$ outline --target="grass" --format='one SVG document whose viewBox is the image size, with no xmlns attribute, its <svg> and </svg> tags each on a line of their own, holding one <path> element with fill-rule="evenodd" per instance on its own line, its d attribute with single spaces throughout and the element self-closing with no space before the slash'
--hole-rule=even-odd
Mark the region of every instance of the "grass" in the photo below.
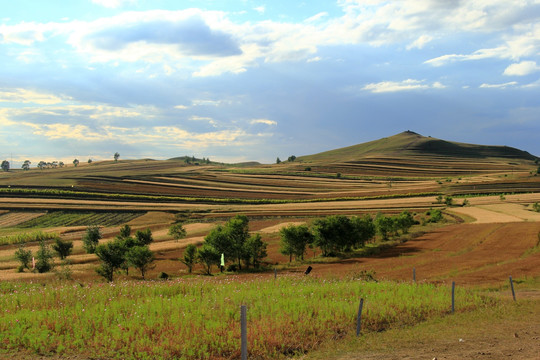
<svg viewBox="0 0 540 360">
<path fill-rule="evenodd" d="M 18 228 L 42 228 L 53 227 L 76 226 L 89 226 L 93 225 L 106 226 L 114 226 L 126 223 L 143 214 L 144 213 L 139 212 L 90 212 L 56 211 L 52 211 L 37 218 L 27 221 L 16 226 Z"/>
<path fill-rule="evenodd" d="M 3 320 L 0 324 L 0 350 L 5 353 L 24 352 L 42 355 L 54 353 L 61 356 L 75 354 L 109 358 L 178 358 L 189 359 L 238 357 L 240 345 L 239 307 L 244 303 L 248 308 L 248 346 L 250 357 L 264 359 L 283 359 L 295 354 L 302 354 L 351 334 L 356 330 L 355 322 L 359 299 L 365 298 L 362 330 L 369 333 L 400 326 L 407 326 L 450 313 L 450 293 L 448 287 L 429 284 L 411 284 L 387 282 L 372 283 L 355 280 L 323 279 L 293 276 L 281 277 L 276 279 L 260 276 L 247 279 L 238 277 L 185 279 L 162 282 L 133 282 L 81 285 L 72 283 L 31 284 L 15 283 L 0 283 L 0 304 Z M 457 312 L 493 305 L 496 301 L 469 290 L 456 288 Z"/>
<path fill-rule="evenodd" d="M 34 231 L 30 233 L 23 233 L 12 235 L 0 237 L 0 245 L 8 245 L 26 243 L 31 242 L 35 242 L 43 240 L 54 240 L 60 237 L 55 233 L 47 233 L 40 231 Z"/>
</svg>

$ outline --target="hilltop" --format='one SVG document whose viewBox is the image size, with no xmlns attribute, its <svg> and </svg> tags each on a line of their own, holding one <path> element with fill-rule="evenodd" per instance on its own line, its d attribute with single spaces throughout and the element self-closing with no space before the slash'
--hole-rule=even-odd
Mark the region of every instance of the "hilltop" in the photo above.
<svg viewBox="0 0 540 360">
<path fill-rule="evenodd" d="M 461 158 L 473 160 L 476 159 L 495 158 L 519 160 L 534 161 L 536 157 L 525 151 L 506 146 L 492 146 L 471 144 L 448 141 L 430 137 L 423 136 L 412 131 L 407 131 L 388 137 L 360 144 L 328 151 L 312 155 L 304 156 L 297 158 L 301 161 L 352 161 L 367 157 L 386 156 L 394 156 L 398 157 L 409 156 L 437 156 Z"/>
</svg>

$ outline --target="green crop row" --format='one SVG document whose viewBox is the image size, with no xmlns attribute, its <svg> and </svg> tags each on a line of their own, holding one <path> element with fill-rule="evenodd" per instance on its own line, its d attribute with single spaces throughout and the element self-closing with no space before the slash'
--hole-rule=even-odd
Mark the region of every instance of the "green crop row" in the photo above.
<svg viewBox="0 0 540 360">
<path fill-rule="evenodd" d="M 19 244 L 31 242 L 37 242 L 42 240 L 46 241 L 47 240 L 54 240 L 60 236 L 55 233 L 47 233 L 40 231 L 36 231 L 31 233 L 25 233 L 14 235 L 0 237 L 0 245 L 6 245 Z"/>
<path fill-rule="evenodd" d="M 139 212 L 120 212 L 116 213 L 104 212 L 81 212 L 59 211 L 54 211 L 17 225 L 18 228 L 30 228 L 39 227 L 43 228 L 48 227 L 71 226 L 89 226 L 93 225 L 106 226 L 114 226 L 123 224 L 143 214 Z"/>
<path fill-rule="evenodd" d="M 310 199 L 267 199 L 263 198 L 259 199 L 223 198 L 189 197 L 159 196 L 110 193 L 103 193 L 76 191 L 56 189 L 28 189 L 6 188 L 0 188 L 0 194 L 7 194 L 11 196 L 20 195 L 42 197 L 82 198 L 89 199 L 121 200 L 132 201 L 156 201 L 179 202 L 202 203 L 252 204 L 275 204 L 338 201 L 369 200 L 413 197 L 430 196 L 439 195 L 441 192 L 431 192 L 381 195 L 371 196 L 349 197 L 322 198 Z"/>
<path fill-rule="evenodd" d="M 230 277 L 221 280 L 195 278 L 155 282 L 131 282 L 102 284 L 46 284 L 0 283 L 0 307 L 2 314 L 0 325 L 0 351 L 8 354 L 26 352 L 31 354 L 63 356 L 78 355 L 114 359 L 206 359 L 239 358 L 240 344 L 240 305 L 247 305 L 248 350 L 250 358 L 265 359 L 283 359 L 310 351 L 318 346 L 355 333 L 357 311 L 360 298 L 365 299 L 362 320 L 362 332 L 373 332 L 397 326 L 406 326 L 449 313 L 451 308 L 450 287 L 439 285 L 328 279 L 294 276 L 273 277 L 261 276 L 252 278 Z M 492 306 L 496 301 L 466 289 L 456 288 L 456 311 L 465 311 L 484 306 Z"/>
</svg>

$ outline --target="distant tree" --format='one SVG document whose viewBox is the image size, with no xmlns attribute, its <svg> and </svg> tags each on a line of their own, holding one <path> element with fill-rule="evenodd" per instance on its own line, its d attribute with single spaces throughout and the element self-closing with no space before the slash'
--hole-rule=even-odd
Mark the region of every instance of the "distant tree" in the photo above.
<svg viewBox="0 0 540 360">
<path fill-rule="evenodd" d="M 61 168 L 63 168 L 65 164 L 61 161 L 59 161 L 58 164 L 60 167 Z"/>
<path fill-rule="evenodd" d="M 210 164 L 210 159 L 208 158 L 206 158 L 205 162 L 206 164 Z"/>
<path fill-rule="evenodd" d="M 360 248 L 364 246 L 367 241 L 371 240 L 375 236 L 376 232 L 376 228 L 372 218 L 367 214 L 363 217 L 353 216 L 350 220 L 352 224 L 354 231 L 352 243 L 354 247 Z"/>
<path fill-rule="evenodd" d="M 91 164 L 92 163 L 92 159 L 89 158 L 87 161 L 88 164 Z"/>
<path fill-rule="evenodd" d="M 537 169 L 537 174 L 540 174 L 540 165 Z"/>
<path fill-rule="evenodd" d="M 428 221 L 432 223 L 436 223 L 442 220 L 443 220 L 443 215 L 440 209 L 436 209 L 434 210 L 430 210 L 428 214 L 429 214 L 430 218 Z"/>
<path fill-rule="evenodd" d="M 117 162 L 120 156 L 121 155 L 117 152 L 115 152 L 114 157 L 114 161 Z"/>
<path fill-rule="evenodd" d="M 261 262 L 267 255 L 267 243 L 262 240 L 261 235 L 257 233 L 249 237 L 246 242 L 244 246 L 245 249 L 244 254 L 244 261 L 247 268 L 251 265 L 255 268 L 259 268 Z"/>
<path fill-rule="evenodd" d="M 278 157 L 277 156 L 276 163 L 276 164 L 280 164 L 281 162 L 280 158 Z"/>
<path fill-rule="evenodd" d="M 30 160 L 25 160 L 23 164 L 22 165 L 22 169 L 26 171 L 30 169 L 30 164 L 31 164 Z"/>
<path fill-rule="evenodd" d="M 288 161 L 290 162 L 294 162 L 296 160 L 296 156 L 294 155 L 292 155 L 288 157 Z"/>
<path fill-rule="evenodd" d="M 53 255 L 49 247 L 44 240 L 40 240 L 39 248 L 36 254 L 36 262 L 35 267 L 39 273 L 43 273 L 47 272 L 51 270 L 53 266 L 53 262 L 52 261 Z"/>
<path fill-rule="evenodd" d="M 87 253 L 92 254 L 90 253 L 95 253 L 96 248 L 99 244 L 99 240 L 102 238 L 102 234 L 100 229 L 99 226 L 88 226 L 85 233 L 82 238 L 83 243 L 83 247 L 86 251 Z"/>
<path fill-rule="evenodd" d="M 444 201 L 447 206 L 449 206 L 453 205 L 453 198 L 451 196 L 447 195 L 446 197 L 445 195 Z"/>
<path fill-rule="evenodd" d="M 9 161 L 5 160 L 3 160 L 1 164 L 1 166 L 2 170 L 6 172 L 9 171 L 10 167 L 10 165 Z"/>
<path fill-rule="evenodd" d="M 338 179 L 342 177 L 342 174 L 338 172 L 336 175 L 336 179 L 337 177 Z"/>
<path fill-rule="evenodd" d="M 168 235 L 172 236 L 176 241 L 183 238 L 187 235 L 186 231 L 182 225 L 183 224 L 174 224 L 169 228 Z"/>
<path fill-rule="evenodd" d="M 405 210 L 400 215 L 396 217 L 395 221 L 396 221 L 397 228 L 402 231 L 403 234 L 407 234 L 410 228 L 415 222 L 411 213 Z"/>
<path fill-rule="evenodd" d="M 188 272 L 192 274 L 192 269 L 197 259 L 197 248 L 194 244 L 190 244 L 185 248 L 183 259 L 179 260 L 183 263 L 188 267 Z"/>
<path fill-rule="evenodd" d="M 70 255 L 73 249 L 73 243 L 70 241 L 64 241 L 60 238 L 56 238 L 55 241 L 56 242 L 52 245 L 52 249 L 57 252 L 61 260 L 65 259 L 66 257 Z"/>
<path fill-rule="evenodd" d="M 290 225 L 280 229 L 280 252 L 285 255 L 289 255 L 289 261 L 291 261 L 293 254 L 296 259 L 301 259 L 303 260 L 307 247 L 314 242 L 314 235 L 310 231 L 306 225 Z"/>
<path fill-rule="evenodd" d="M 138 230 L 135 235 L 137 245 L 141 246 L 148 245 L 153 242 L 153 238 L 151 230 L 147 228 L 146 230 Z"/>
<path fill-rule="evenodd" d="M 76 168 L 79 164 L 79 160 L 78 159 L 74 159 L 73 162 L 73 163 Z"/>
<path fill-rule="evenodd" d="M 126 262 L 130 265 L 138 269 L 141 273 L 142 278 L 145 279 L 145 274 L 148 270 L 152 268 L 152 263 L 155 259 L 154 254 L 149 248 L 148 246 L 136 246 L 129 249 L 125 254 Z"/>
<path fill-rule="evenodd" d="M 374 221 L 375 226 L 377 231 L 381 236 L 383 240 L 388 240 L 389 237 L 392 232 L 395 228 L 393 219 L 382 214 L 383 213 L 378 213 L 375 218 Z"/>
<path fill-rule="evenodd" d="M 211 275 L 211 269 L 212 265 L 218 265 L 221 257 L 219 252 L 212 246 L 208 244 L 204 244 L 197 252 L 197 256 L 198 262 L 202 264 L 205 268 L 207 275 Z"/>
<path fill-rule="evenodd" d="M 442 204 L 443 202 L 443 197 L 442 195 L 438 195 L 436 198 L 436 200 L 438 204 Z"/>
<path fill-rule="evenodd" d="M 131 227 L 128 225 L 126 224 L 120 228 L 120 235 L 118 235 L 122 238 L 127 238 L 131 236 Z"/>
<path fill-rule="evenodd" d="M 58 162 L 57 161 L 53 161 L 51 164 L 52 169 L 53 168 L 56 168 L 58 166 Z"/>
<path fill-rule="evenodd" d="M 42 169 L 46 167 L 46 162 L 42 161 L 40 161 L 37 166 L 40 170 L 44 170 Z"/>
<path fill-rule="evenodd" d="M 536 212 L 540 212 L 540 204 L 537 202 L 532 205 L 534 206 L 532 206 L 534 211 Z"/>
<path fill-rule="evenodd" d="M 101 266 L 95 271 L 100 275 L 108 281 L 113 282 L 114 272 L 120 269 L 123 265 L 125 261 L 125 255 L 126 249 L 122 241 L 116 239 L 108 243 L 97 245 L 95 249 L 95 253 L 101 261 Z"/>
<path fill-rule="evenodd" d="M 30 264 L 32 260 L 32 254 L 31 250 L 27 250 L 25 244 L 21 244 L 15 252 L 15 256 L 16 258 L 21 264 L 19 268 L 19 272 L 21 272 L 25 269 L 23 268 L 30 269 Z"/>
</svg>

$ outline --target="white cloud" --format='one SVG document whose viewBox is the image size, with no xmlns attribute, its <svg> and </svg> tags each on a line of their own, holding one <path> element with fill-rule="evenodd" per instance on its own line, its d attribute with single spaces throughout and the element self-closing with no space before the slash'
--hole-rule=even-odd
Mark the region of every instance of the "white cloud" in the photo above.
<svg viewBox="0 0 540 360">
<path fill-rule="evenodd" d="M 533 61 L 522 61 L 522 62 L 509 65 L 505 70 L 503 74 L 509 76 L 524 76 L 535 72 L 540 70 L 540 67 Z"/>
<path fill-rule="evenodd" d="M 259 13 L 262 14 L 264 14 L 266 10 L 265 6 L 257 6 L 259 7 L 255 7 L 254 10 Z"/>
<path fill-rule="evenodd" d="M 118 8 L 128 4 L 135 4 L 137 0 L 92 0 L 93 3 L 103 6 L 107 8 Z"/>
<path fill-rule="evenodd" d="M 517 85 L 518 83 L 514 81 L 512 82 L 511 82 L 500 84 L 490 84 L 484 83 L 479 86 L 481 88 L 491 88 L 504 89 L 508 87 L 512 87 Z"/>
<path fill-rule="evenodd" d="M 424 80 L 407 79 L 403 81 L 399 82 L 388 81 L 376 83 L 371 83 L 364 86 L 361 90 L 369 91 L 373 93 L 379 93 L 396 92 L 403 91 L 422 90 L 432 88 L 441 89 L 446 87 L 439 82 L 432 83 L 432 85 L 426 84 Z"/>
<path fill-rule="evenodd" d="M 433 40 L 433 37 L 428 35 L 422 35 L 416 39 L 413 43 L 407 46 L 407 49 L 414 49 L 412 48 L 422 49 L 425 45 Z"/>
<path fill-rule="evenodd" d="M 19 88 L 15 89 L 0 89 L 0 102 L 28 103 L 32 103 L 46 105 L 57 104 L 63 101 L 61 97 L 54 95 L 41 93 L 30 90 Z"/>
<path fill-rule="evenodd" d="M 273 120 L 265 119 L 254 119 L 250 121 L 250 124 L 265 124 L 271 126 L 276 126 L 277 124 L 277 122 Z"/>
<path fill-rule="evenodd" d="M 176 109 L 184 110 L 189 108 L 187 107 L 189 106 L 182 105 L 177 105 L 173 107 Z"/>
</svg>

